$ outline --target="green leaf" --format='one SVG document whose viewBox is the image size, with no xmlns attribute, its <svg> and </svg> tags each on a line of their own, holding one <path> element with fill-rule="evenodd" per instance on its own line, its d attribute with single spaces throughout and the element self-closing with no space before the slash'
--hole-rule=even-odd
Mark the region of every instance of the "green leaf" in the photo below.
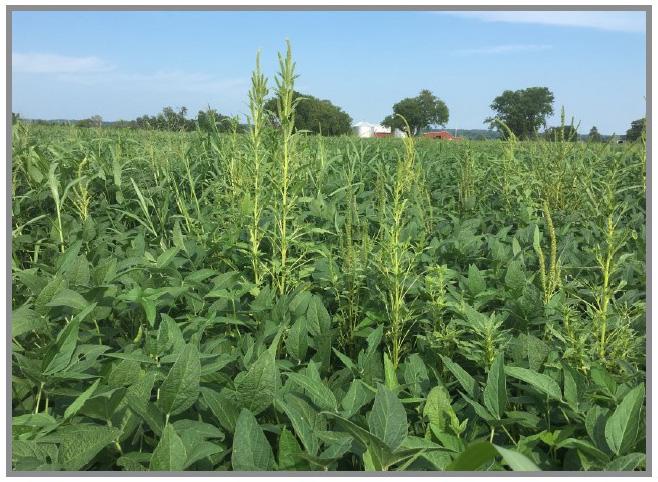
<svg viewBox="0 0 658 482">
<path fill-rule="evenodd" d="M 477 398 L 478 390 L 478 386 L 476 380 L 462 368 L 457 364 L 453 362 L 450 358 L 440 355 L 445 367 L 450 371 L 470 397 Z"/>
<path fill-rule="evenodd" d="M 496 445 L 493 446 L 502 457 L 504 462 L 514 471 L 540 471 L 542 470 L 526 456 L 514 450 L 507 449 Z"/>
<path fill-rule="evenodd" d="M 42 363 L 42 371 L 43 375 L 51 375 L 62 371 L 68 366 L 77 345 L 79 330 L 81 321 L 96 307 L 95 302 L 73 318 L 59 334 L 55 342 L 46 353 Z"/>
<path fill-rule="evenodd" d="M 498 456 L 502 456 L 504 462 L 514 471 L 538 471 L 542 470 L 524 455 L 518 452 L 512 450 L 497 446 L 488 442 L 476 442 L 467 447 L 447 468 L 448 471 L 475 471 L 481 468 L 485 464 L 490 463 Z"/>
<path fill-rule="evenodd" d="M 306 357 L 308 346 L 308 333 L 306 327 L 306 322 L 305 318 L 301 317 L 291 326 L 286 339 L 286 348 L 289 354 L 295 359 L 301 361 Z"/>
<path fill-rule="evenodd" d="M 468 271 L 468 277 L 466 280 L 467 287 L 473 296 L 476 296 L 482 292 L 486 289 L 486 284 L 484 278 L 478 268 L 474 264 L 470 264 Z"/>
<path fill-rule="evenodd" d="M 60 427 L 57 431 L 53 433 L 41 438 L 39 442 L 52 442 L 59 443 L 59 463 L 64 470 L 74 471 L 83 469 L 103 448 L 118 438 L 121 432 L 120 429 L 116 428 L 91 424 L 74 424 Z"/>
<path fill-rule="evenodd" d="M 559 385 L 550 377 L 532 370 L 527 369 L 520 367 L 508 366 L 504 368 L 507 375 L 525 382 L 554 399 L 560 401 L 562 400 L 562 396 Z"/>
<path fill-rule="evenodd" d="M 297 373 L 287 373 L 288 378 L 301 387 L 309 396 L 311 400 L 319 409 L 335 411 L 337 410 L 337 402 L 334 394 L 328 387 L 321 382 L 304 375 Z"/>
<path fill-rule="evenodd" d="M 634 471 L 637 467 L 646 465 L 645 461 L 646 457 L 644 453 L 632 453 L 614 459 L 607 464 L 604 469 L 606 471 L 613 471 L 617 472 L 626 471 Z"/>
<path fill-rule="evenodd" d="M 505 277 L 505 284 L 516 297 L 521 295 L 526 284 L 526 279 L 521 262 L 518 260 L 514 260 L 509 263 Z"/>
<path fill-rule="evenodd" d="M 303 452 L 294 436 L 288 429 L 284 427 L 279 437 L 278 456 L 278 470 L 296 470 L 299 458 L 299 454 Z"/>
<path fill-rule="evenodd" d="M 492 365 L 489 372 L 486 386 L 483 393 L 485 406 L 496 419 L 500 420 L 505 410 L 507 402 L 507 397 L 506 380 L 504 368 L 504 357 L 502 353 L 497 356 Z"/>
<path fill-rule="evenodd" d="M 237 420 L 232 450 L 232 457 L 231 459 L 233 470 L 238 471 L 267 471 L 273 468 L 274 462 L 274 456 L 270 445 L 262 429 L 259 425 L 253 413 L 247 409 L 243 408 Z"/>
<path fill-rule="evenodd" d="M 389 357 L 387 353 L 384 353 L 383 357 L 384 363 L 384 367 L 385 383 L 386 387 L 390 390 L 395 390 L 399 385 L 395 368 Z"/>
<path fill-rule="evenodd" d="M 274 355 L 271 350 L 265 350 L 256 361 L 249 368 L 246 372 L 239 373 L 235 378 L 234 382 L 237 398 L 238 406 L 249 409 L 253 414 L 257 415 L 272 405 L 276 392 L 280 385 L 280 379 L 278 370 L 276 366 Z"/>
<path fill-rule="evenodd" d="M 179 221 L 177 219 L 174 224 L 173 233 L 173 242 L 176 247 L 183 251 L 187 251 L 185 245 L 184 241 L 184 237 L 181 230 Z"/>
<path fill-rule="evenodd" d="M 633 448 L 637 438 L 641 420 L 640 416 L 644 399 L 644 383 L 627 392 L 623 399 L 614 412 L 607 421 L 605 427 L 605 438 L 608 445 L 613 452 L 617 455 L 624 455 Z"/>
<path fill-rule="evenodd" d="M 222 392 L 217 392 L 208 388 L 202 387 L 201 392 L 203 399 L 219 422 L 222 427 L 232 434 L 235 430 L 235 426 L 239 413 L 239 408 L 232 399 L 231 399 Z"/>
<path fill-rule="evenodd" d="M 343 415 L 347 418 L 349 418 L 357 413 L 363 406 L 371 401 L 374 397 L 373 393 L 365 385 L 361 380 L 356 379 L 351 382 L 350 387 L 340 403 L 344 410 Z"/>
<path fill-rule="evenodd" d="M 82 407 L 85 403 L 94 393 L 100 382 L 100 379 L 97 379 L 94 383 L 76 398 L 66 409 L 64 413 L 64 420 L 67 420 L 76 414 Z"/>
<path fill-rule="evenodd" d="M 161 438 L 153 452 L 150 462 L 150 471 L 183 471 L 187 458 L 187 454 L 183 442 L 172 425 L 168 423 L 164 429 Z"/>
<path fill-rule="evenodd" d="M 26 304 L 12 311 L 11 321 L 12 331 L 12 337 L 16 338 L 31 332 L 42 332 L 47 329 L 47 325 L 43 317 L 42 317 Z"/>
<path fill-rule="evenodd" d="M 328 332 L 331 326 L 331 318 L 324 305 L 321 298 L 317 295 L 313 295 L 309 302 L 306 316 L 309 323 L 309 330 L 311 334 L 315 336 Z"/>
<path fill-rule="evenodd" d="M 73 308 L 75 310 L 79 311 L 84 309 L 89 304 L 82 295 L 70 289 L 64 288 L 59 291 L 51 300 L 50 302 L 46 303 L 46 306 L 51 307 L 57 307 L 61 306 Z"/>
<path fill-rule="evenodd" d="M 159 401 L 160 405 L 165 414 L 174 415 L 181 413 L 191 407 L 197 399 L 199 394 L 200 372 L 201 368 L 198 350 L 193 344 L 187 344 L 174 364 L 160 387 L 160 397 Z"/>
<path fill-rule="evenodd" d="M 319 448 L 319 443 L 316 434 L 319 430 L 323 430 L 325 427 L 324 419 L 307 403 L 302 399 L 292 394 L 287 394 L 282 404 L 278 399 L 276 403 L 278 409 L 284 412 L 289 419 L 295 432 L 310 455 L 316 455 Z"/>
<path fill-rule="evenodd" d="M 439 431 L 443 432 L 453 420 L 457 420 L 456 414 L 452 408 L 450 396 L 447 390 L 442 386 L 435 386 L 429 393 L 423 409 L 423 414 Z"/>
<path fill-rule="evenodd" d="M 168 266 L 181 249 L 177 246 L 170 248 L 165 251 L 159 255 L 156 261 L 157 268 L 162 269 Z"/>
<path fill-rule="evenodd" d="M 373 406 L 373 408 L 368 417 L 368 426 L 371 433 L 380 439 L 393 451 L 399 447 L 407 435 L 407 416 L 403 405 L 394 393 L 383 385 L 379 385 Z"/>
</svg>

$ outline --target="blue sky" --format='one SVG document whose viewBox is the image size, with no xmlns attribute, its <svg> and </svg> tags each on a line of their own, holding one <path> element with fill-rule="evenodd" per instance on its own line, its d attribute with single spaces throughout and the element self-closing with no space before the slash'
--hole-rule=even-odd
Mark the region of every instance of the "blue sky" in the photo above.
<svg viewBox="0 0 658 482">
<path fill-rule="evenodd" d="M 262 65 L 273 89 L 278 51 L 285 49 L 285 39 L 291 40 L 299 77 L 296 90 L 330 100 L 348 112 L 355 121 L 381 122 L 395 102 L 427 88 L 446 102 L 450 111 L 449 128 L 486 128 L 482 121 L 491 114 L 489 104 L 504 90 L 546 85 L 554 93 L 556 115 L 562 105 L 581 125 L 579 132 L 586 132 L 595 124 L 601 133 L 624 133 L 631 121 L 644 116 L 646 83 L 645 14 L 641 12 L 205 12 L 14 12 L 12 20 L 12 110 L 30 118 L 83 118 L 99 113 L 105 120 L 132 119 L 145 113 L 154 114 L 166 105 L 187 107 L 192 114 L 208 105 L 230 115 L 247 113 L 247 93 L 257 50 L 261 49 Z M 557 114 L 548 124 L 558 123 Z"/>
</svg>

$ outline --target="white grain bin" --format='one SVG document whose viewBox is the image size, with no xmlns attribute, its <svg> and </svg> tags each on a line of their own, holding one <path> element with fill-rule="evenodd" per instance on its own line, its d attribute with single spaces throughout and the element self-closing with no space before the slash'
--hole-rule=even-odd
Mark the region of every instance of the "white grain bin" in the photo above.
<svg viewBox="0 0 658 482">
<path fill-rule="evenodd" d="M 395 129 L 394 132 L 394 137 L 398 138 L 402 138 L 406 137 L 406 133 L 403 131 L 399 129 Z"/>
<path fill-rule="evenodd" d="M 358 122 L 351 127 L 355 135 L 362 138 L 372 137 L 374 133 L 374 125 L 366 122 Z"/>
</svg>

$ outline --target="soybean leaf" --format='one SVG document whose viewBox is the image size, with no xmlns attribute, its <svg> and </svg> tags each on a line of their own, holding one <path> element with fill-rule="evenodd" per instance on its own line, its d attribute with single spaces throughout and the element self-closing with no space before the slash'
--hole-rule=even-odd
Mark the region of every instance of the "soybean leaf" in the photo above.
<svg viewBox="0 0 658 482">
<path fill-rule="evenodd" d="M 66 409 L 64 413 L 64 420 L 67 420 L 76 414 L 82 407 L 88 399 L 92 396 L 99 384 L 100 380 L 101 379 L 97 379 L 94 383 L 77 397 Z"/>
<path fill-rule="evenodd" d="M 150 470 L 155 471 L 180 471 L 184 469 L 187 456 L 185 447 L 181 439 L 174 428 L 172 424 L 167 424 L 162 432 L 162 436 L 153 452 L 150 462 Z"/>
<path fill-rule="evenodd" d="M 499 354 L 494 361 L 490 369 L 483 395 L 484 397 L 484 405 L 496 419 L 500 420 L 505 410 L 507 402 L 507 397 L 506 380 L 503 361 L 503 354 Z"/>
<path fill-rule="evenodd" d="M 403 405 L 394 393 L 383 385 L 380 385 L 376 394 L 373 408 L 368 417 L 368 425 L 371 433 L 382 440 L 393 452 L 399 447 L 407 435 L 407 416 Z"/>
<path fill-rule="evenodd" d="M 197 399 L 199 394 L 200 372 L 201 367 L 198 350 L 193 344 L 187 344 L 170 370 L 167 376 L 160 387 L 160 397 L 159 402 L 161 408 L 165 414 L 175 415 L 184 411 L 191 407 Z"/>
<path fill-rule="evenodd" d="M 249 368 L 246 372 L 239 373 L 235 378 L 234 382 L 238 406 L 249 409 L 254 415 L 258 415 L 272 404 L 276 392 L 280 384 L 279 373 L 275 361 L 274 354 L 269 350 L 265 350 L 256 361 Z"/>
<path fill-rule="evenodd" d="M 321 382 L 304 375 L 296 373 L 287 374 L 288 378 L 301 387 L 308 394 L 312 401 L 319 409 L 337 411 L 337 402 L 335 396 L 331 390 Z"/>
<path fill-rule="evenodd" d="M 252 412 L 247 409 L 243 408 L 237 420 L 233 444 L 231 461 L 233 470 L 240 471 L 266 471 L 272 469 L 274 464 L 274 456 L 270 445 L 262 430 Z"/>
<path fill-rule="evenodd" d="M 619 405 L 607 421 L 605 427 L 605 438 L 608 445 L 613 452 L 617 455 L 624 455 L 633 448 L 637 438 L 641 420 L 640 416 L 644 398 L 644 384 L 641 384 L 628 392 Z"/>
<path fill-rule="evenodd" d="M 559 401 L 562 401 L 562 395 L 558 384 L 550 377 L 532 370 L 527 369 L 520 367 L 508 366 L 504 368 L 507 375 L 525 382 L 552 398 Z"/>
</svg>

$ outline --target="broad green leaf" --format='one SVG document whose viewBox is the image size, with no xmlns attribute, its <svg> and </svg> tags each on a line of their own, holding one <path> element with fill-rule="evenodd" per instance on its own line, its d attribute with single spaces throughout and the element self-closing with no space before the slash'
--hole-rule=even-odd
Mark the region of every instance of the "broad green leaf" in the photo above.
<svg viewBox="0 0 658 482">
<path fill-rule="evenodd" d="M 501 456 L 504 462 L 514 471 L 542 471 L 539 467 L 526 456 L 514 450 L 507 449 L 496 445 L 494 446 L 496 450 Z"/>
<path fill-rule="evenodd" d="M 93 303 L 72 319 L 59 334 L 55 342 L 47 352 L 43 360 L 42 367 L 42 371 L 43 375 L 51 375 L 59 372 L 65 369 L 69 364 L 77 345 L 79 330 L 81 321 L 90 313 L 95 309 L 97 304 Z"/>
<path fill-rule="evenodd" d="M 29 307 L 29 305 L 23 305 L 12 312 L 11 320 L 12 332 L 12 337 L 19 337 L 27 333 L 34 332 L 42 332 L 48 329 L 45 319 Z"/>
<path fill-rule="evenodd" d="M 617 455 L 624 455 L 633 448 L 637 438 L 641 420 L 640 416 L 644 400 L 644 384 L 641 384 L 628 392 L 613 413 L 606 422 L 605 429 L 605 438 L 608 445 L 613 452 Z"/>
<path fill-rule="evenodd" d="M 321 382 L 304 375 L 297 373 L 288 373 L 287 375 L 290 380 L 301 387 L 308 395 L 313 403 L 321 410 L 328 410 L 337 411 L 337 402 L 334 394 L 328 387 Z"/>
<path fill-rule="evenodd" d="M 477 398 L 478 390 L 478 386 L 476 380 L 457 364 L 453 362 L 450 358 L 440 355 L 445 367 L 450 371 L 470 397 Z"/>
<path fill-rule="evenodd" d="M 468 290 L 470 291 L 472 295 L 476 296 L 482 292 L 486 289 L 486 284 L 481 272 L 475 265 L 471 264 L 468 270 L 468 277 L 466 280 Z"/>
<path fill-rule="evenodd" d="M 301 361 L 305 359 L 308 347 L 308 333 L 306 327 L 305 318 L 301 317 L 290 327 L 286 340 L 286 348 L 289 354 L 295 359 Z"/>
<path fill-rule="evenodd" d="M 249 368 L 246 372 L 239 373 L 235 378 L 234 382 L 238 406 L 249 409 L 253 414 L 258 415 L 272 404 L 276 392 L 280 385 L 280 381 L 279 372 L 276 366 L 274 355 L 270 350 L 265 350 L 256 361 Z"/>
<path fill-rule="evenodd" d="M 187 458 L 186 449 L 181 439 L 174 428 L 172 424 L 167 424 L 163 431 L 162 436 L 153 452 L 150 462 L 150 471 L 180 471 L 184 469 Z"/>
<path fill-rule="evenodd" d="M 456 414 L 451 405 L 451 401 L 450 396 L 446 389 L 442 386 L 435 386 L 429 393 L 423 409 L 423 415 L 427 417 L 431 424 L 435 425 L 441 432 L 445 431 L 452 421 L 457 419 Z"/>
<path fill-rule="evenodd" d="M 61 306 L 73 308 L 73 309 L 78 311 L 84 309 L 89 304 L 82 295 L 70 289 L 64 288 L 59 291 L 51 300 L 50 302 L 46 303 L 46 306 L 51 307 L 57 307 Z"/>
<path fill-rule="evenodd" d="M 319 448 L 319 443 L 315 433 L 326 428 L 323 418 L 307 403 L 302 399 L 292 394 L 286 394 L 284 401 L 280 404 L 278 399 L 276 405 L 278 409 L 284 412 L 289 419 L 295 432 L 310 455 L 316 455 Z"/>
<path fill-rule="evenodd" d="M 85 403 L 94 393 L 99 384 L 100 380 L 101 379 L 97 379 L 94 383 L 77 397 L 66 409 L 64 413 L 64 420 L 67 420 L 76 414 L 82 407 Z"/>
<path fill-rule="evenodd" d="M 502 353 L 497 356 L 492 365 L 489 372 L 486 385 L 483 393 L 485 406 L 496 419 L 500 420 L 505 410 L 507 402 L 507 397 L 506 380 L 504 368 L 503 354 Z"/>
<path fill-rule="evenodd" d="M 272 469 L 274 464 L 274 458 L 272 449 L 262 429 L 251 411 L 243 408 L 237 420 L 233 442 L 231 463 L 234 471 L 267 471 Z"/>
<path fill-rule="evenodd" d="M 524 455 L 516 451 L 497 446 L 488 442 L 476 442 L 467 447 L 447 468 L 447 470 L 454 471 L 474 471 L 480 469 L 483 465 L 491 462 L 498 456 L 502 456 L 503 461 L 514 471 L 538 471 L 542 470 Z"/>
<path fill-rule="evenodd" d="M 164 413 L 171 415 L 176 415 L 190 408 L 196 401 L 199 394 L 200 372 L 201 368 L 198 350 L 193 344 L 187 344 L 174 364 L 160 387 L 160 406 Z"/>
<path fill-rule="evenodd" d="M 201 441 L 196 443 L 188 453 L 188 457 L 184 465 L 184 469 L 188 469 L 191 465 L 203 459 L 219 453 L 224 451 L 223 447 L 217 444 L 211 442 L 205 441 Z"/>
<path fill-rule="evenodd" d="M 166 250 L 161 254 L 157 257 L 156 264 L 159 269 L 163 269 L 169 265 L 181 249 L 178 247 L 173 247 Z"/>
<path fill-rule="evenodd" d="M 40 439 L 41 442 L 52 442 L 59 443 L 59 463 L 64 470 L 74 471 L 83 469 L 102 449 L 118 438 L 121 432 L 120 429 L 110 427 L 91 424 L 74 424 L 60 427 L 58 430 Z"/>
<path fill-rule="evenodd" d="M 306 313 L 306 317 L 309 323 L 309 330 L 311 334 L 315 336 L 328 331 L 331 326 L 331 319 L 320 297 L 316 295 L 313 295 L 308 304 L 308 308 Z"/>
<path fill-rule="evenodd" d="M 358 413 L 361 408 L 372 400 L 374 396 L 370 389 L 367 388 L 361 380 L 356 379 L 351 382 L 350 387 L 340 403 L 344 410 L 343 414 L 347 419 Z"/>
<path fill-rule="evenodd" d="M 285 426 L 279 437 L 278 456 L 278 470 L 295 470 L 299 462 L 299 455 L 303 452 L 294 436 Z"/>
<path fill-rule="evenodd" d="M 619 457 L 611 461 L 605 466 L 604 471 L 632 471 L 641 466 L 645 466 L 646 462 L 645 463 L 646 458 L 645 454 L 641 453 L 632 453 Z"/>
<path fill-rule="evenodd" d="M 240 410 L 233 400 L 221 392 L 217 392 L 206 387 L 202 387 L 201 392 L 203 399 L 219 422 L 224 429 L 231 433 L 235 432 L 235 426 Z"/>
<path fill-rule="evenodd" d="M 393 451 L 399 447 L 407 435 L 407 416 L 403 405 L 394 393 L 383 385 L 380 385 L 376 395 L 372 410 L 368 416 L 368 424 L 370 432 L 381 440 Z"/>
<path fill-rule="evenodd" d="M 507 375 L 532 385 L 533 387 L 554 399 L 560 401 L 562 400 L 562 395 L 558 384 L 550 377 L 532 370 L 519 367 L 509 366 L 505 366 L 505 372 Z"/>
</svg>

